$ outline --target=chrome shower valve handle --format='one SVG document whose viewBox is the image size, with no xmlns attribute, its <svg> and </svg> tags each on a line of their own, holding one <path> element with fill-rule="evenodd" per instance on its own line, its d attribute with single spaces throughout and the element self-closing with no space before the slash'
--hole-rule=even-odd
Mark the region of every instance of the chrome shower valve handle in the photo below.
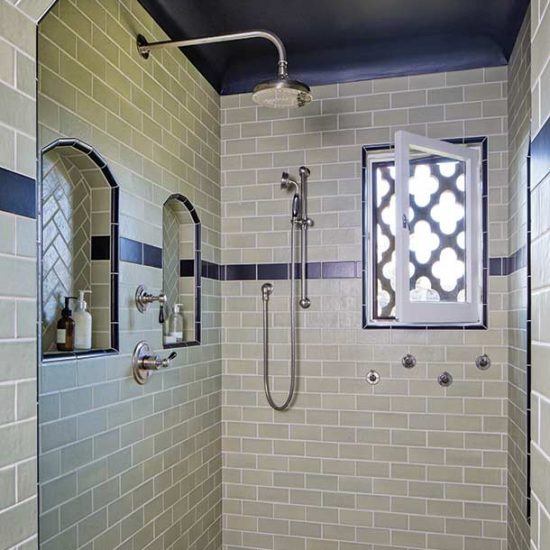
<svg viewBox="0 0 550 550">
<path fill-rule="evenodd" d="M 167 358 L 162 359 L 157 355 L 150 356 L 146 356 L 139 361 L 139 368 L 147 370 L 158 370 L 162 368 L 167 368 L 172 360 L 177 356 L 177 352 L 172 352 Z"/>
<path fill-rule="evenodd" d="M 140 313 L 144 313 L 148 308 L 149 304 L 157 302 L 162 306 L 166 303 L 167 299 L 165 293 L 159 293 L 158 295 L 154 295 L 150 293 L 148 293 L 144 285 L 139 285 L 136 290 L 135 295 L 135 303 L 137 308 Z"/>
<path fill-rule="evenodd" d="M 157 355 L 152 353 L 149 345 L 144 341 L 140 341 L 136 346 L 132 358 L 132 365 L 133 375 L 136 382 L 141 385 L 145 384 L 152 373 L 153 372 L 169 366 L 172 360 L 176 358 L 177 354 L 176 352 L 172 352 L 166 358 L 161 358 Z"/>
</svg>

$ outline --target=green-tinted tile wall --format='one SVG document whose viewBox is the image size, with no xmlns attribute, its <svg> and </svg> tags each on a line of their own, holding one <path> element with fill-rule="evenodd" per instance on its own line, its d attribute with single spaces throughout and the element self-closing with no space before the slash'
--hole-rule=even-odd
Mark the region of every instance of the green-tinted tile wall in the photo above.
<svg viewBox="0 0 550 550">
<path fill-rule="evenodd" d="M 153 376 L 143 388 L 132 381 L 129 356 L 138 340 L 145 339 L 163 355 L 157 307 L 152 306 L 144 316 L 133 305 L 134 290 L 141 282 L 155 293 L 162 285 L 161 269 L 122 262 L 120 266 L 120 356 L 41 365 L 39 466 L 41 499 L 41 547 L 45 550 L 64 548 L 82 549 L 146 548 L 216 550 L 221 546 L 221 435 L 220 282 L 203 279 L 203 345 L 179 350 L 173 366 Z M 203 258 L 220 262 L 219 117 L 219 96 L 178 50 L 159 52 L 146 61 L 137 54 L 134 41 L 138 31 L 155 40 L 165 37 L 136 0 L 85 3 L 60 0 L 39 26 L 39 136 L 41 148 L 59 137 L 75 137 L 91 145 L 106 159 L 120 188 L 120 236 L 162 247 L 162 204 L 171 193 L 186 195 L 198 211 L 203 227 Z"/>
</svg>

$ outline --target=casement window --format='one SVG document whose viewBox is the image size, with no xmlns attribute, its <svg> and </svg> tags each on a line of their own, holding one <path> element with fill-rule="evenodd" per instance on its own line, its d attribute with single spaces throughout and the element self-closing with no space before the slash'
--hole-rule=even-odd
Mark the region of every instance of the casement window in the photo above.
<svg viewBox="0 0 550 550">
<path fill-rule="evenodd" d="M 484 222 L 481 142 L 460 144 L 432 139 L 399 130 L 395 135 L 395 148 L 382 150 L 364 150 L 364 304 L 364 326 L 430 326 L 483 325 L 484 295 L 483 244 Z"/>
</svg>

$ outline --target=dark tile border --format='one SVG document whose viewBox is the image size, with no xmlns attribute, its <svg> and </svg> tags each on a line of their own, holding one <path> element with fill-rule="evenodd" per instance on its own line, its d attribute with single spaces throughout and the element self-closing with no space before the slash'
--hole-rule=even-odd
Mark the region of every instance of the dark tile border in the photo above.
<svg viewBox="0 0 550 550">
<path fill-rule="evenodd" d="M 532 471 L 531 470 L 531 459 L 532 399 L 531 395 L 532 385 L 532 302 L 531 298 L 532 284 L 531 248 L 532 236 L 532 215 L 531 204 L 532 178 L 532 144 L 530 143 L 528 148 L 527 163 L 527 201 L 526 205 L 527 213 L 526 260 L 527 273 L 526 296 L 527 300 L 526 323 L 526 431 L 526 513 L 527 521 L 531 524 L 532 501 L 531 492 Z M 550 169 L 550 167 L 547 163 L 547 169 Z M 546 127 L 550 121 L 547 121 Z"/>
<path fill-rule="evenodd" d="M 528 246 L 523 246 L 508 257 L 494 257 L 489 259 L 489 276 L 507 276 L 512 274 L 519 270 L 528 266 Z"/>
<path fill-rule="evenodd" d="M 267 280 L 286 280 L 290 278 L 290 264 L 280 263 L 254 264 L 237 264 L 219 265 L 202 259 L 201 266 L 201 276 L 208 279 L 224 281 Z M 326 262 L 309 262 L 306 267 L 306 279 L 329 279 L 362 278 L 362 261 L 328 261 Z M 488 276 L 494 276 L 509 275 L 526 266 L 526 248 L 521 248 L 509 257 L 494 257 L 489 259 Z M 147 263 L 144 259 L 143 245 L 155 249 L 156 254 L 162 254 L 162 249 L 122 237 L 121 242 L 121 260 L 127 262 L 159 268 L 163 267 L 157 263 Z M 180 260 L 180 277 L 194 277 L 194 270 L 195 260 Z M 299 278 L 301 274 L 301 265 L 297 263 L 295 267 L 295 277 Z"/>
<path fill-rule="evenodd" d="M 355 278 L 361 276 L 356 271 L 356 261 L 336 261 L 334 262 L 323 262 L 321 271 L 323 279 L 348 278 Z"/>
<path fill-rule="evenodd" d="M 289 279 L 289 264 L 281 263 L 273 263 L 269 264 L 257 264 L 257 278 L 260 280 L 266 279 L 281 280 L 285 280 Z"/>
<path fill-rule="evenodd" d="M 120 237 L 120 261 L 162 269 L 162 248 L 124 237 Z"/>
<path fill-rule="evenodd" d="M 162 249 L 158 247 L 144 243 L 143 246 L 143 264 L 151 267 L 162 268 Z"/>
<path fill-rule="evenodd" d="M 202 259 L 201 266 L 201 275 L 206 278 L 216 280 L 221 280 L 221 276 L 222 266 Z"/>
<path fill-rule="evenodd" d="M 257 264 L 230 264 L 223 267 L 223 280 L 228 281 L 258 280 L 257 273 Z"/>
<path fill-rule="evenodd" d="M 34 179 L 0 167 L 0 211 L 31 218 L 36 218 L 36 183 Z"/>
</svg>

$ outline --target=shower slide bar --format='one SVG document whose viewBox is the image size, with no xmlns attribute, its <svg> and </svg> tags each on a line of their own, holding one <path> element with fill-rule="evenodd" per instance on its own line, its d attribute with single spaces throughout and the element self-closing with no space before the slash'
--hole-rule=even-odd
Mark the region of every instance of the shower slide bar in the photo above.
<svg viewBox="0 0 550 550">
<path fill-rule="evenodd" d="M 288 409 L 294 398 L 296 383 L 296 335 L 297 329 L 295 289 L 296 269 L 296 256 L 295 235 L 299 231 L 301 236 L 300 243 L 300 271 L 301 293 L 299 304 L 303 310 L 310 307 L 311 302 L 307 295 L 307 231 L 314 224 L 307 214 L 307 183 L 310 172 L 304 165 L 300 169 L 300 185 L 284 171 L 281 178 L 281 188 L 294 192 L 291 209 L 290 261 L 290 385 L 288 394 L 283 404 L 279 405 L 273 400 L 269 384 L 269 318 L 268 311 L 270 297 L 273 291 L 272 283 L 264 283 L 261 288 L 263 307 L 263 375 L 264 389 L 267 401 L 274 410 L 281 411 Z"/>
</svg>

